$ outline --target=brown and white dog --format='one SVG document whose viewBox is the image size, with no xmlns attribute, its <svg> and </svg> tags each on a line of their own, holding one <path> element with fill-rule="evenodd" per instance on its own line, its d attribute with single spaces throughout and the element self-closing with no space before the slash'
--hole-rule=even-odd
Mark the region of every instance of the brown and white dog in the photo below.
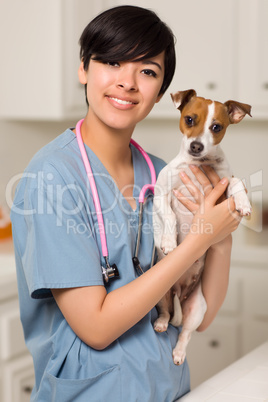
<svg viewBox="0 0 268 402">
<path fill-rule="evenodd" d="M 177 189 L 189 198 L 189 193 L 181 181 L 179 174 L 180 170 L 184 170 L 201 192 L 202 188 L 189 168 L 188 164 L 200 166 L 204 164 L 212 166 L 220 177 L 229 177 L 229 182 L 227 193 L 227 197 L 233 196 L 237 210 L 243 215 L 250 215 L 251 207 L 243 184 L 240 179 L 233 177 L 231 170 L 224 154 L 220 147 L 220 143 L 225 134 L 228 124 L 238 123 L 244 118 L 246 114 L 250 115 L 251 106 L 230 100 L 224 103 L 209 100 L 197 96 L 196 91 L 192 89 L 171 94 L 174 104 L 181 112 L 180 127 L 183 137 L 179 154 L 168 164 L 163 168 L 158 177 L 155 188 L 154 205 L 154 231 L 155 243 L 159 260 L 181 243 L 190 230 L 193 216 L 177 199 L 173 194 L 173 189 Z M 201 323 L 207 308 L 206 302 L 201 289 L 201 277 L 205 260 L 205 254 L 193 264 L 159 303 L 157 307 L 159 315 L 154 324 L 155 330 L 159 332 L 166 331 L 169 322 L 173 325 L 178 326 L 182 324 L 182 329 L 173 352 L 174 363 L 179 365 L 183 363 L 186 355 L 186 348 L 192 333 Z M 203 228 L 205 232 L 211 228 Z"/>
</svg>

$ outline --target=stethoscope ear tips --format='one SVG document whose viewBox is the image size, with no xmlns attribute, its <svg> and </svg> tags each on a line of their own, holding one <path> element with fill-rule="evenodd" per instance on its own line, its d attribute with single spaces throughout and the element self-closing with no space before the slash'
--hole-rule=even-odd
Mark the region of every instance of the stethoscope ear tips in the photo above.
<svg viewBox="0 0 268 402">
<path fill-rule="evenodd" d="M 102 265 L 102 272 L 104 283 L 106 284 L 108 283 L 110 279 L 117 278 L 119 278 L 119 272 L 117 267 L 116 264 L 112 264 L 114 265 L 110 266 L 107 260 L 106 261 L 106 267 L 105 269 Z"/>
</svg>

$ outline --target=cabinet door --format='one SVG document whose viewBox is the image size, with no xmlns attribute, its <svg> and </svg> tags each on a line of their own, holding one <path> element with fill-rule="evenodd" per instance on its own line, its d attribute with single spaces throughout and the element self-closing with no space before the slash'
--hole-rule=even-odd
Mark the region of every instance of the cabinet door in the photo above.
<svg viewBox="0 0 268 402">
<path fill-rule="evenodd" d="M 268 263 L 261 268 L 255 266 L 251 269 L 247 269 L 244 274 L 243 283 L 243 293 L 242 291 L 244 313 L 245 317 L 251 317 L 260 320 L 268 322 L 268 295 L 267 291 L 268 277 Z"/>
<path fill-rule="evenodd" d="M 187 349 L 187 357 L 191 374 L 191 387 L 193 388 L 209 378 L 235 361 L 239 356 L 239 324 L 235 318 L 217 317 L 207 330 L 201 333 L 195 332 L 193 334 Z"/>
<path fill-rule="evenodd" d="M 224 315 L 227 316 L 234 317 L 238 317 L 241 311 L 241 292 L 242 282 L 241 275 L 237 269 L 234 269 L 233 264 L 231 264 L 230 275 L 228 287 L 226 296 L 224 302 L 219 311 L 219 313 Z"/>
<path fill-rule="evenodd" d="M 250 352 L 251 351 L 265 342 L 267 342 L 268 336 L 268 321 L 261 321 L 257 319 L 248 319 L 243 322 L 242 332 L 243 334 L 242 341 L 243 355 Z"/>
<path fill-rule="evenodd" d="M 242 297 L 243 309 L 243 353 L 247 353 L 264 342 L 268 340 L 268 294 L 267 292 L 268 276 L 267 264 L 261 268 L 255 266 L 251 269 L 244 272 L 243 279 Z"/>
<path fill-rule="evenodd" d="M 6 361 L 11 359 L 27 351 L 24 339 L 23 331 L 20 319 L 20 314 L 19 309 L 18 300 L 13 300 L 13 301 L 5 303 L 0 306 L 0 335 L 1 333 L 0 342 L 0 360 Z"/>
<path fill-rule="evenodd" d="M 79 51 L 80 53 L 79 39 L 85 27 L 96 15 L 102 11 L 104 6 L 102 0 L 94 1 L 90 0 L 64 0 L 62 7 L 62 11 L 64 20 L 63 29 L 63 65 L 61 66 L 63 78 L 62 99 L 64 106 L 64 116 L 69 117 L 74 116 L 80 118 L 85 114 L 87 109 L 84 90 L 84 85 L 81 85 L 78 79 L 78 69 L 80 62 Z"/>
<path fill-rule="evenodd" d="M 237 0 L 204 0 L 200 1 L 192 0 L 170 0 L 166 2 L 162 0 L 139 0 L 135 1 L 119 0 L 111 0 L 106 3 L 110 6 L 118 4 L 130 4 L 152 9 L 171 27 L 177 39 L 176 47 L 177 59 L 177 64 L 175 76 L 171 85 L 161 102 L 155 106 L 152 116 L 177 116 L 178 112 L 174 108 L 169 93 L 192 88 L 196 90 L 199 95 L 221 101 L 226 101 L 234 97 L 234 60 L 236 28 L 235 20 L 236 16 Z"/>
<path fill-rule="evenodd" d="M 33 0 L 15 0 L 11 2 L 3 0 L 0 4 L 1 21 L 0 28 L 1 52 L 1 69 L 0 82 L 1 86 L 0 103 L 0 115 L 7 118 L 44 118 L 60 114 L 61 80 L 59 68 L 61 64 L 60 44 L 62 23 L 60 1 L 47 0 L 46 2 L 40 2 Z"/>
<path fill-rule="evenodd" d="M 8 402 L 25 402 L 30 400 L 30 395 L 33 388 L 35 382 L 34 373 L 34 369 L 32 359 L 30 355 L 25 356 L 7 363 L 4 368 L 3 373 L 3 389 L 2 400 Z"/>
<path fill-rule="evenodd" d="M 239 69 L 238 74 L 239 92 L 241 101 L 253 105 L 252 112 L 253 117 L 267 118 L 268 114 L 268 4 L 267 0 L 240 0 L 239 27 L 239 42 L 238 53 Z"/>
<path fill-rule="evenodd" d="M 103 7 L 101 0 L 96 1 L 80 0 L 47 0 L 43 2 L 31 0 L 0 1 L 0 12 L 2 19 L 0 26 L 1 63 L 0 85 L 1 89 L 0 98 L 0 117 L 11 119 L 46 120 L 70 119 L 74 117 L 80 117 L 86 110 L 84 93 L 78 79 L 77 72 L 79 64 L 79 48 L 78 41 L 84 27 Z"/>
</svg>

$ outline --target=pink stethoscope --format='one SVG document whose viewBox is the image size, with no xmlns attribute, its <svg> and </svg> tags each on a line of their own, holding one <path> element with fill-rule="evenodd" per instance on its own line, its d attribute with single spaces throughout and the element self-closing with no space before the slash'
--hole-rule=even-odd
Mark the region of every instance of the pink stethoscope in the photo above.
<svg viewBox="0 0 268 402">
<path fill-rule="evenodd" d="M 101 207 L 97 189 L 93 174 L 81 135 L 81 126 L 84 120 L 83 118 L 76 124 L 76 135 L 81 155 L 89 182 L 92 193 L 96 214 L 97 216 L 100 238 L 103 257 L 105 261 L 106 267 L 101 266 L 103 278 L 105 283 L 108 283 L 110 279 L 119 277 L 119 272 L 116 264 L 111 265 L 109 264 L 107 243 L 105 229 Z M 147 190 L 151 190 L 153 194 L 156 181 L 156 173 L 152 162 L 147 153 L 143 150 L 141 146 L 132 139 L 129 141 L 140 151 L 147 163 L 151 174 L 151 183 L 143 186 L 139 195 L 139 209 L 138 232 L 134 257 L 132 258 L 135 269 L 139 275 L 145 272 L 141 267 L 138 257 L 139 247 L 141 238 L 142 220 L 144 201 Z M 154 256 L 154 250 L 153 252 L 151 264 L 153 266 Z"/>
</svg>

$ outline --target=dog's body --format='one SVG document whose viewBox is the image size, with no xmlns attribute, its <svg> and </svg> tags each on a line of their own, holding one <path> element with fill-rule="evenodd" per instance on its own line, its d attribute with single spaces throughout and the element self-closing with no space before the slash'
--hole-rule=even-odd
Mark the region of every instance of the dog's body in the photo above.
<svg viewBox="0 0 268 402">
<path fill-rule="evenodd" d="M 208 226 L 195 228 L 191 225 L 193 216 L 177 199 L 173 194 L 173 189 L 177 189 L 189 198 L 189 193 L 181 181 L 179 174 L 182 170 L 187 174 L 198 188 L 203 191 L 189 167 L 189 164 L 200 166 L 204 164 L 212 166 L 220 177 L 229 177 L 229 184 L 226 197 L 233 195 L 235 201 L 236 209 L 240 211 L 240 215 L 250 215 L 251 207 L 247 197 L 245 189 L 240 179 L 234 178 L 224 154 L 219 144 L 225 133 L 228 124 L 240 122 L 246 114 L 250 114 L 251 106 L 233 101 L 229 101 L 224 104 L 205 99 L 197 96 L 194 90 L 176 92 L 172 97 L 174 104 L 181 112 L 180 129 L 183 135 L 182 145 L 179 153 L 160 173 L 155 187 L 154 210 L 154 217 L 155 243 L 159 260 L 181 243 L 190 230 L 201 230 L 205 233 L 210 233 L 214 229 Z M 205 256 L 204 254 L 186 272 L 160 302 L 157 306 L 159 316 L 154 325 L 155 331 L 162 332 L 166 330 L 169 322 L 176 326 L 182 325 L 182 329 L 176 346 L 173 351 L 174 364 L 182 364 L 185 358 L 187 345 L 193 332 L 202 323 L 207 307 L 201 288 L 201 276 L 204 268 Z"/>
</svg>

